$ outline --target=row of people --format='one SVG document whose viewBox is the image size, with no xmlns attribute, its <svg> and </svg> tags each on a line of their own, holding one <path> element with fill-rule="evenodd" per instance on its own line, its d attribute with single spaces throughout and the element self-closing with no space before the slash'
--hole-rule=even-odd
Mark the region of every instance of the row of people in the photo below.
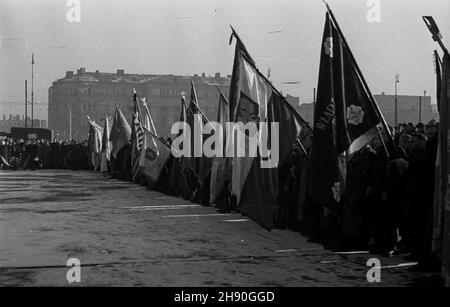
<svg viewBox="0 0 450 307">
<path fill-rule="evenodd" d="M 389 157 L 386 151 L 387 139 L 383 143 L 380 137 L 376 137 L 347 161 L 346 182 L 345 193 L 338 205 L 330 208 L 319 205 L 308 194 L 309 161 L 298 147 L 294 147 L 291 156 L 290 170 L 284 178 L 282 192 L 285 198 L 289 199 L 286 217 L 280 221 L 279 225 L 298 230 L 309 237 L 310 241 L 322 243 L 328 249 L 343 251 L 356 250 L 368 250 L 373 253 L 384 255 L 403 254 L 410 260 L 419 260 L 421 264 L 420 268 L 439 268 L 436 258 L 431 255 L 431 229 L 433 205 L 435 165 L 437 149 L 438 122 L 431 122 L 426 125 L 418 125 L 412 128 L 408 125 L 401 125 L 392 130 L 397 147 L 398 155 Z"/>
<path fill-rule="evenodd" d="M 15 141 L 11 139 L 7 139 L 0 142 L 1 168 L 18 170 L 23 169 L 62 169 L 85 170 L 90 169 L 88 148 L 86 140 L 82 142 L 70 141 L 57 141 L 49 142 L 45 140 L 32 140 L 26 142 L 22 140 Z"/>
</svg>

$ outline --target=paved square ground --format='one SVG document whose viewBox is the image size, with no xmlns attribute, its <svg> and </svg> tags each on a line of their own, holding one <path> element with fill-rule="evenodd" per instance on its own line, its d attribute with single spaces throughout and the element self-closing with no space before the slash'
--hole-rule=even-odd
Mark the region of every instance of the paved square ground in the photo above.
<svg viewBox="0 0 450 307">
<path fill-rule="evenodd" d="M 435 276 L 410 272 L 408 263 L 400 256 L 384 258 L 366 253 L 358 254 L 337 254 L 323 249 L 321 245 L 310 243 L 301 234 L 286 230 L 276 230 L 269 232 L 240 214 L 221 214 L 211 207 L 205 207 L 177 198 L 155 192 L 134 183 L 114 180 L 95 172 L 59 170 L 43 170 L 39 171 L 0 171 L 0 286 L 66 286 L 67 260 L 74 257 L 81 261 L 81 282 L 70 286 L 312 286 L 407 286 L 438 285 Z M 367 283 L 367 259 L 378 257 L 382 265 L 380 283 Z"/>
</svg>

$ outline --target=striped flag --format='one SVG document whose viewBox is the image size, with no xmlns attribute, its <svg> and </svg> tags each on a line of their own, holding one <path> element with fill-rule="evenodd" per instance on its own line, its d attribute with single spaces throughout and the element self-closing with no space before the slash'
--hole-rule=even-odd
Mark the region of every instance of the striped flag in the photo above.
<svg viewBox="0 0 450 307">
<path fill-rule="evenodd" d="M 144 143 L 144 133 L 141 126 L 140 121 L 141 114 L 140 110 L 136 96 L 137 96 L 136 92 L 134 91 L 133 99 L 135 103 L 134 111 L 132 118 L 132 132 L 131 136 L 132 146 L 131 167 L 132 173 L 132 180 L 135 181 L 137 180 L 140 173 L 140 169 L 139 165 L 141 148 L 142 150 Z"/>
</svg>

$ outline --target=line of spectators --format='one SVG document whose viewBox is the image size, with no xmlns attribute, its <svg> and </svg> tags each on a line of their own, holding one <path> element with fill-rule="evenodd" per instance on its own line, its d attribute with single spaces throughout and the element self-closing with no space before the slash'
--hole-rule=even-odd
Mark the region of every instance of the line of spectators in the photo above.
<svg viewBox="0 0 450 307">
<path fill-rule="evenodd" d="M 382 142 L 380 137 L 376 137 L 347 161 L 346 184 L 344 196 L 336 208 L 328 208 L 315 203 L 308 194 L 309 162 L 298 147 L 293 148 L 289 173 L 284 178 L 281 196 L 287 199 L 288 206 L 279 223 L 281 228 L 286 227 L 297 230 L 309 237 L 310 241 L 322 243 L 326 249 L 338 251 L 367 251 L 386 256 L 396 254 L 406 256 L 405 260 L 420 261 L 419 270 L 441 269 L 438 261 L 431 253 L 431 236 L 433 205 L 435 167 L 438 138 L 438 122 L 432 121 L 427 124 L 400 124 L 392 130 L 399 153 L 399 157 L 387 156 L 386 151 L 389 147 L 388 138 L 384 134 Z"/>
<path fill-rule="evenodd" d="M 29 169 L 33 170 L 38 169 L 70 169 L 75 170 L 90 169 L 89 155 L 87 141 L 79 142 L 73 141 L 57 141 L 49 142 L 45 140 L 31 140 L 26 142 L 22 140 L 15 141 L 11 139 L 5 139 L 0 141 L 0 169 L 12 169 L 14 170 Z"/>
</svg>

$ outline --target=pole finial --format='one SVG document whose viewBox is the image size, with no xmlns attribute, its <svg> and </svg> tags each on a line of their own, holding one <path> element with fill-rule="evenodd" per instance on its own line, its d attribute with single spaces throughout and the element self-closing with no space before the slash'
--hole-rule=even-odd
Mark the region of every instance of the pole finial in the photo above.
<svg viewBox="0 0 450 307">
<path fill-rule="evenodd" d="M 328 11 L 332 10 L 331 9 L 328 3 L 324 0 L 321 1 L 325 4 L 325 5 Z"/>
</svg>

